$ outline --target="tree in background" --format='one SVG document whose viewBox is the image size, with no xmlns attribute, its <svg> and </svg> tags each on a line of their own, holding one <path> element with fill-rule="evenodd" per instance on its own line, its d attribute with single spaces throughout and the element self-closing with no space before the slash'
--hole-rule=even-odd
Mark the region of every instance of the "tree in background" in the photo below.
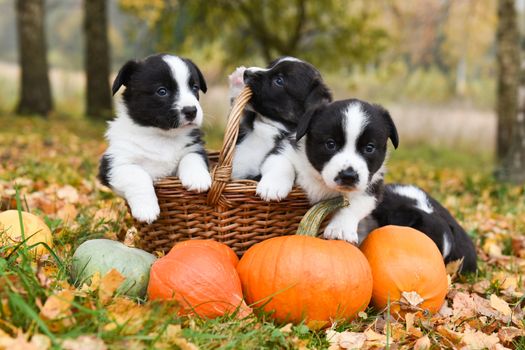
<svg viewBox="0 0 525 350">
<path fill-rule="evenodd" d="M 225 63 L 232 64 L 261 57 L 268 61 L 282 55 L 300 56 L 318 66 L 329 69 L 349 68 L 359 64 L 372 63 L 379 53 L 385 48 L 387 36 L 385 31 L 374 23 L 374 14 L 363 1 L 330 0 L 320 1 L 294 0 L 183 0 L 176 1 L 163 0 L 119 0 L 125 10 L 147 21 L 157 37 L 159 51 L 173 51 L 182 52 L 212 43 L 217 44 L 221 47 Z"/>
<path fill-rule="evenodd" d="M 525 183 L 525 105 L 524 94 L 518 94 L 518 89 L 525 90 L 525 86 L 520 84 L 520 59 L 519 36 L 516 18 L 515 0 L 499 0 L 498 9 L 498 15 L 499 21 L 497 31 L 497 59 L 498 73 L 497 104 L 496 108 L 498 117 L 497 138 L 497 152 L 498 168 L 496 174 L 500 180 L 521 183 Z"/>
<path fill-rule="evenodd" d="M 86 114 L 95 119 L 105 119 L 111 116 L 112 110 L 111 98 L 109 82 L 110 63 L 107 24 L 107 5 L 106 0 L 84 0 L 84 18 L 85 40 L 86 45 L 85 54 L 85 66 L 87 86 L 86 89 Z"/>
<path fill-rule="evenodd" d="M 50 84 L 48 73 L 47 51 L 44 27 L 44 0 L 17 0 L 16 5 L 19 57 L 21 71 L 20 88 L 20 98 L 16 110 L 18 114 L 36 114 L 45 116 L 51 111 L 53 107 Z"/>
</svg>

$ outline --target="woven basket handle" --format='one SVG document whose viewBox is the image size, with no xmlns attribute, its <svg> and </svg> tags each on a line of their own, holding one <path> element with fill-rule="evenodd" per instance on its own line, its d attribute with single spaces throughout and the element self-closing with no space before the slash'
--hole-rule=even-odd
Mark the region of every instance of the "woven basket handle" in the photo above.
<svg viewBox="0 0 525 350">
<path fill-rule="evenodd" d="M 228 118 L 222 147 L 221 148 L 218 163 L 212 171 L 212 184 L 208 194 L 207 201 L 209 205 L 216 205 L 227 183 L 230 181 L 232 172 L 232 164 L 234 152 L 239 132 L 240 121 L 245 107 L 252 95 L 252 93 L 249 87 L 245 87 L 236 98 Z"/>
</svg>

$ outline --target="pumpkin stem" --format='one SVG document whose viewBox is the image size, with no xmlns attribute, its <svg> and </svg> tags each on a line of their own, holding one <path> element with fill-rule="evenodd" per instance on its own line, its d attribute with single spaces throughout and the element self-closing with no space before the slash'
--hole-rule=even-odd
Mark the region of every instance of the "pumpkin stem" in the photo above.
<svg viewBox="0 0 525 350">
<path fill-rule="evenodd" d="M 348 206 L 348 202 L 346 198 L 342 197 L 335 198 L 319 202 L 309 209 L 307 213 L 303 217 L 300 223 L 296 233 L 298 235 L 304 235 L 311 236 L 315 237 L 319 231 L 320 227 L 326 216 L 338 209 L 343 207 Z"/>
</svg>

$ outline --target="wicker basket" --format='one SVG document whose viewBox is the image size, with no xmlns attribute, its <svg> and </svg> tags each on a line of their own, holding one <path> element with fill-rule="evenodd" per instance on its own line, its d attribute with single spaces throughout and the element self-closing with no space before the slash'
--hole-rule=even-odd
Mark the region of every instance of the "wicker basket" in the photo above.
<svg viewBox="0 0 525 350">
<path fill-rule="evenodd" d="M 139 233 L 139 246 L 148 251 L 168 251 L 176 242 L 192 239 L 212 239 L 227 244 L 240 256 L 254 244 L 275 236 L 294 234 L 298 227 L 300 220 L 310 207 L 304 191 L 295 186 L 287 198 L 279 202 L 265 202 L 255 194 L 257 182 L 249 180 L 231 180 L 233 154 L 238 134 L 241 114 L 251 95 L 250 89 L 245 88 L 236 100 L 228 118 L 223 144 L 220 153 L 209 153 L 210 161 L 212 165 L 212 185 L 208 193 L 198 193 L 186 191 L 177 178 L 171 177 L 160 180 L 154 185 L 161 211 L 159 218 L 151 224 L 135 222 Z"/>
</svg>

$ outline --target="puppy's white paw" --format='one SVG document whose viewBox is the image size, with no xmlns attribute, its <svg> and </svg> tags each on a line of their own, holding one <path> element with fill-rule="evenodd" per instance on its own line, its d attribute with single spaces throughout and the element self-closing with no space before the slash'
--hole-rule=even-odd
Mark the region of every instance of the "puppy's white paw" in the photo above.
<svg viewBox="0 0 525 350">
<path fill-rule="evenodd" d="M 266 201 L 279 201 L 287 197 L 291 191 L 293 186 L 293 182 L 282 181 L 284 179 L 275 179 L 267 176 L 263 176 L 257 186 L 256 190 L 256 194 Z"/>
<path fill-rule="evenodd" d="M 199 193 L 207 191 L 210 188 L 212 180 L 210 175 L 208 171 L 196 171 L 191 174 L 184 174 L 186 175 L 180 174 L 179 176 L 182 184 L 186 189 L 190 191 L 194 191 Z"/>
<path fill-rule="evenodd" d="M 139 221 L 144 222 L 150 224 L 155 221 L 158 217 L 160 213 L 160 208 L 156 197 L 152 198 L 146 197 L 137 197 L 127 201 L 131 209 L 132 216 Z"/>
<path fill-rule="evenodd" d="M 324 234 L 324 238 L 329 239 L 335 239 L 344 240 L 353 244 L 357 244 L 358 242 L 357 226 L 351 223 L 351 221 L 338 219 L 337 217 L 333 219 L 325 229 Z"/>
</svg>

